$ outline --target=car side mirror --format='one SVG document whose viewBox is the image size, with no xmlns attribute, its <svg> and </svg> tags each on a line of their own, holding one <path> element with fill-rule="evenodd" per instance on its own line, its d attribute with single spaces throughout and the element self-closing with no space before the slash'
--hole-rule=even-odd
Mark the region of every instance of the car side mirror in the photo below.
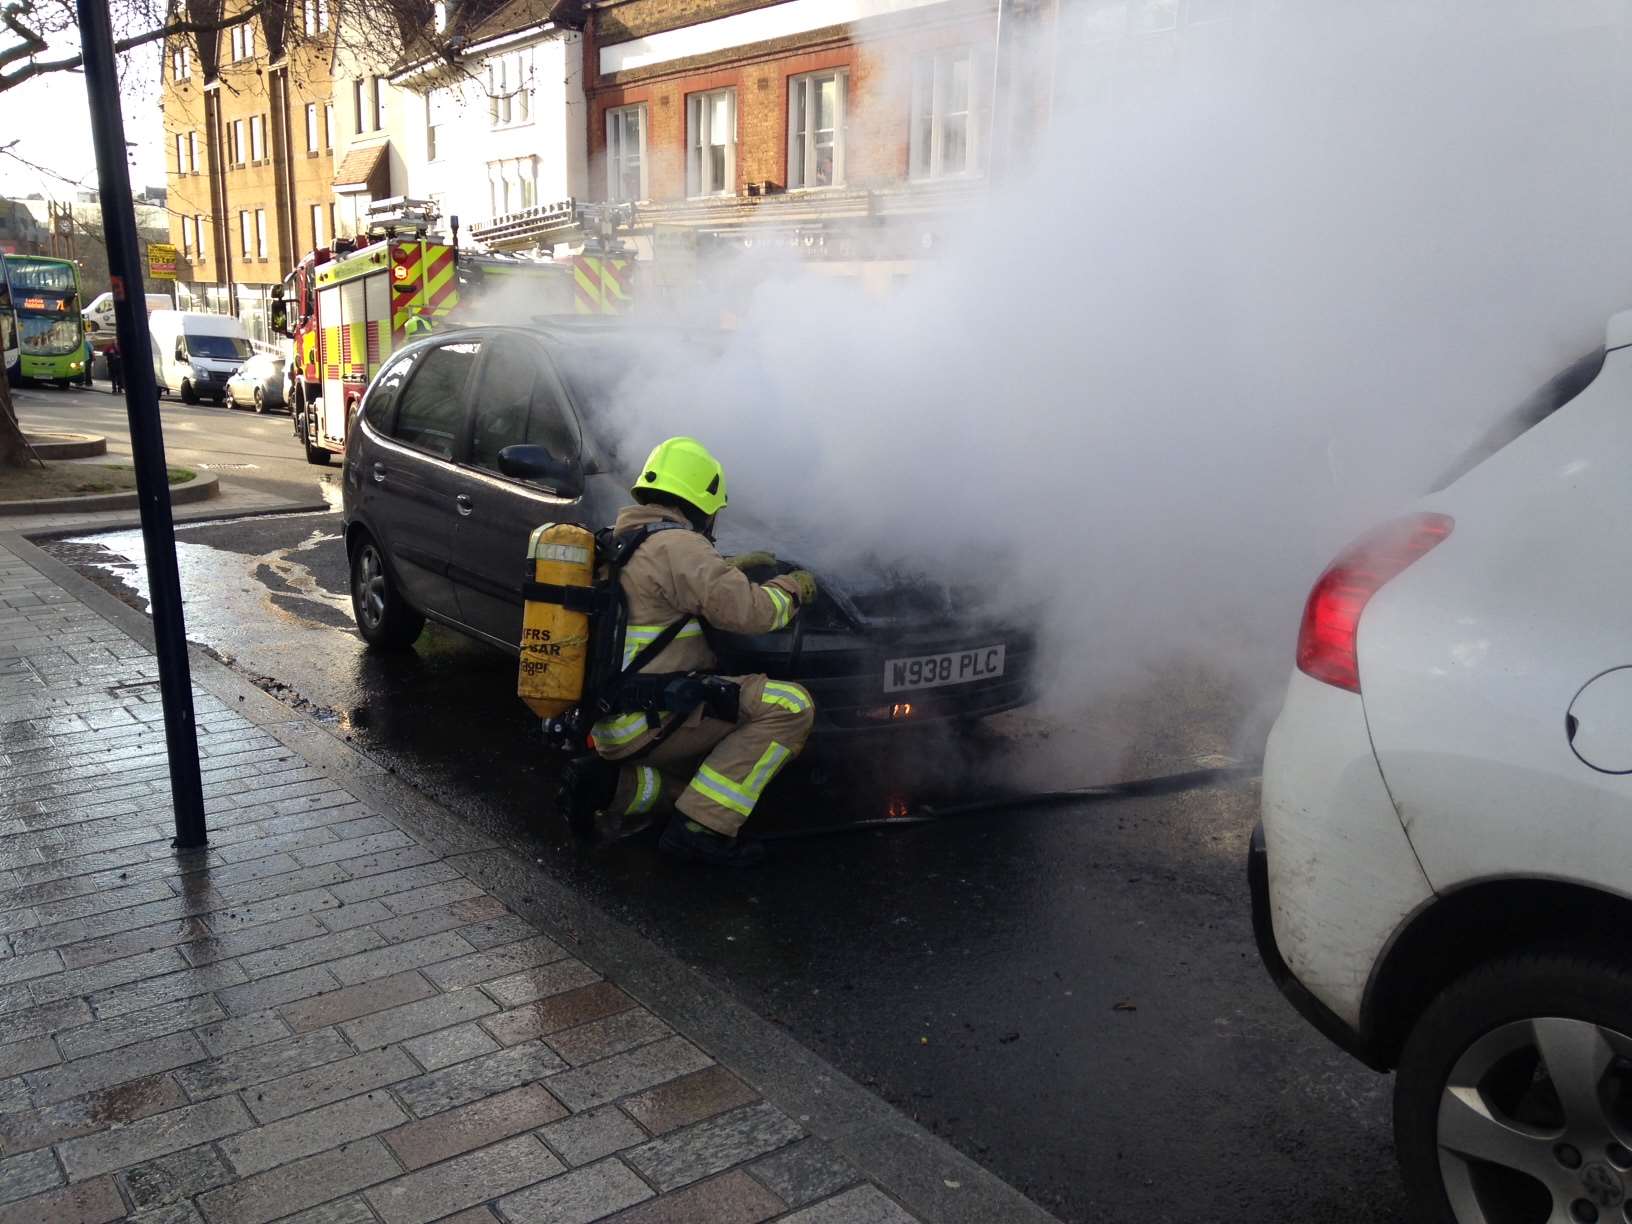
<svg viewBox="0 0 1632 1224">
<path fill-rule="evenodd" d="M 280 297 L 272 301 L 269 312 L 269 319 L 271 330 L 281 335 L 289 335 L 286 305 Z"/>
<path fill-rule="evenodd" d="M 576 461 L 556 459 L 545 447 L 534 444 L 516 444 L 501 449 L 498 454 L 499 471 L 504 475 L 541 484 L 564 496 L 577 497 L 584 491 L 581 472 Z"/>
</svg>

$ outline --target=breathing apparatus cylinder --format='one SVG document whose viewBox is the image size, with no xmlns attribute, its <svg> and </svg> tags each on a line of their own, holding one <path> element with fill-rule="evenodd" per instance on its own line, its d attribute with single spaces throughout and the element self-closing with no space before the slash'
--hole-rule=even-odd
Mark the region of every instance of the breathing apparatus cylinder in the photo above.
<svg viewBox="0 0 1632 1224">
<path fill-rule="evenodd" d="M 521 643 L 517 693 L 536 714 L 546 720 L 575 708 L 583 698 L 591 635 L 590 609 L 596 558 L 595 535 L 574 524 L 545 524 L 532 532 L 528 549 L 527 582 Z"/>
</svg>

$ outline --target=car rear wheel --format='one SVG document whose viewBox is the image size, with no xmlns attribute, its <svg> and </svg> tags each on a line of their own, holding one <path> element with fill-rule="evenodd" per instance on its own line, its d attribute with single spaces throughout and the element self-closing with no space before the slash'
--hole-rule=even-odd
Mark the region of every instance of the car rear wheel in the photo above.
<svg viewBox="0 0 1632 1224">
<path fill-rule="evenodd" d="M 1409 1191 L 1422 1219 L 1439 1224 L 1624 1224 L 1632 1218 L 1632 967 L 1621 959 L 1582 953 L 1536 952 L 1494 961 L 1452 984 L 1427 1009 L 1405 1045 L 1395 1086 L 1395 1145 Z"/>
<path fill-rule="evenodd" d="M 257 387 L 254 392 L 253 402 L 254 410 L 257 414 L 262 414 L 266 411 L 264 401 L 264 393 L 262 388 Z"/>
<path fill-rule="evenodd" d="M 364 537 L 355 548 L 351 560 L 351 590 L 354 615 L 360 634 L 371 647 L 382 650 L 401 650 L 411 646 L 421 633 L 425 623 L 424 617 L 405 602 L 397 588 L 381 551 L 372 539 Z"/>
</svg>

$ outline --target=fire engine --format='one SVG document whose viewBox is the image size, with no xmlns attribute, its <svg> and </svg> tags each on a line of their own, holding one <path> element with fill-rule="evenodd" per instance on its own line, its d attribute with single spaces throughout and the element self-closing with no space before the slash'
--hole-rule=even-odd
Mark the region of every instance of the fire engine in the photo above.
<svg viewBox="0 0 1632 1224">
<path fill-rule="evenodd" d="M 456 217 L 451 243 L 427 237 L 437 217 L 433 203 L 396 197 L 370 207 L 368 236 L 336 241 L 305 256 L 273 294 L 272 328 L 292 341 L 289 398 L 295 433 L 310 464 L 326 464 L 344 449 L 349 426 L 367 386 L 384 361 L 428 323 L 434 332 L 463 323 L 492 320 L 479 315 L 483 300 L 501 285 L 524 285 L 530 316 L 573 312 L 574 279 L 572 266 L 499 255 L 478 255 L 458 250 Z"/>
</svg>

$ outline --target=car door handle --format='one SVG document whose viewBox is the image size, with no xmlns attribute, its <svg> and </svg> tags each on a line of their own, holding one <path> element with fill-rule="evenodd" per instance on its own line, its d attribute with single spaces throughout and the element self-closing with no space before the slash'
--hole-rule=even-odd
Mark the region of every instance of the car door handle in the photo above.
<svg viewBox="0 0 1632 1224">
<path fill-rule="evenodd" d="M 471 514 L 475 508 L 472 498 L 467 494 L 462 493 L 455 496 L 455 500 L 456 506 L 460 515 L 467 516 Z"/>
<path fill-rule="evenodd" d="M 382 483 L 386 477 L 386 468 L 384 464 L 380 462 L 375 462 L 372 466 L 372 475 L 375 482 Z"/>
</svg>

